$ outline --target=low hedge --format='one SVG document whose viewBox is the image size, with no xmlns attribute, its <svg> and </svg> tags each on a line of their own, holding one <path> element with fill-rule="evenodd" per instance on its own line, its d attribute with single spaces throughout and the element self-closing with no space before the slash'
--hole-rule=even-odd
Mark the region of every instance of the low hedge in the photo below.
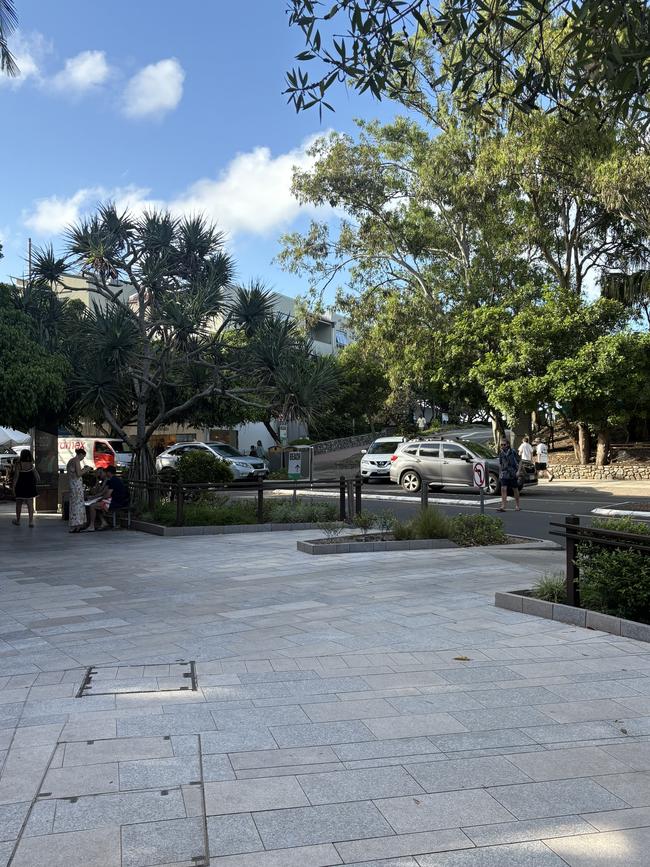
<svg viewBox="0 0 650 867">
<path fill-rule="evenodd" d="M 257 503 L 250 499 L 233 500 L 222 496 L 206 496 L 196 502 L 186 503 L 184 507 L 184 526 L 227 526 L 239 524 L 257 524 Z M 327 503 L 312 503 L 298 499 L 295 505 L 291 502 L 264 502 L 264 523 L 313 523 L 336 520 L 338 512 L 334 505 Z M 150 514 L 142 517 L 149 518 L 155 523 L 172 526 L 176 523 L 176 504 L 172 502 L 158 504 Z"/>
</svg>

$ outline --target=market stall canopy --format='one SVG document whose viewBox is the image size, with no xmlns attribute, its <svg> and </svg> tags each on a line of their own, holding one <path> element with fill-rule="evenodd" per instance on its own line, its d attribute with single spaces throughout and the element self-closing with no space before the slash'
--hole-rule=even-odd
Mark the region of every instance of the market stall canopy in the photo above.
<svg viewBox="0 0 650 867">
<path fill-rule="evenodd" d="M 28 445 L 31 443 L 31 439 L 30 435 L 10 428 L 0 427 L 0 446 L 17 446 Z"/>
</svg>

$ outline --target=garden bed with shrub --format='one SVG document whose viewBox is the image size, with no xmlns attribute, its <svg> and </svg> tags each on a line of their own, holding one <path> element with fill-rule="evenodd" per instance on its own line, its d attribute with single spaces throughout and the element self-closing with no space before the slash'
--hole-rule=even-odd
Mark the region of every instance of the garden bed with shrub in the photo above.
<svg viewBox="0 0 650 867">
<path fill-rule="evenodd" d="M 495 601 L 498 606 L 517 611 L 642 640 L 650 641 L 650 553 L 617 547 L 604 547 L 586 542 L 579 545 L 575 562 L 579 571 L 580 608 L 568 604 L 565 577 L 559 574 L 546 575 L 531 589 L 496 594 Z M 624 518 L 593 519 L 591 527 L 639 536 L 641 545 L 650 537 L 649 524 Z"/>
<path fill-rule="evenodd" d="M 298 550 L 312 554 L 378 551 L 413 550 L 516 544 L 527 542 L 539 543 L 539 540 L 529 540 L 506 535 L 501 519 L 491 516 L 476 514 L 464 514 L 448 517 L 432 507 L 420 512 L 408 522 L 399 521 L 389 512 L 373 513 L 365 511 L 355 516 L 351 524 L 335 523 L 323 523 L 318 526 L 323 532 L 322 538 L 297 543 Z M 359 532 L 352 534 L 344 532 L 352 526 Z"/>
<path fill-rule="evenodd" d="M 212 526 L 253 525 L 258 523 L 257 504 L 253 499 L 232 499 L 225 495 L 206 494 L 194 502 L 186 502 L 184 506 L 184 527 Z M 282 501 L 265 501 L 263 508 L 263 523 L 276 524 L 310 524 L 332 521 L 336 518 L 337 510 L 333 504 L 320 502 L 314 503 L 298 499 L 295 503 Z M 141 520 L 169 527 L 175 526 L 176 520 L 176 504 L 172 502 L 160 502 L 150 512 L 145 512 L 140 516 Z"/>
</svg>

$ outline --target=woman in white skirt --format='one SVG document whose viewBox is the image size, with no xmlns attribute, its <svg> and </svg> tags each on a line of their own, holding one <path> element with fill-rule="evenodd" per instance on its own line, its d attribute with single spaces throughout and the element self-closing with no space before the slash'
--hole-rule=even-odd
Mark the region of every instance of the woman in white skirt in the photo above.
<svg viewBox="0 0 650 867">
<path fill-rule="evenodd" d="M 69 485 L 69 533 L 76 533 L 80 532 L 86 527 L 86 513 L 84 492 L 82 480 L 82 464 L 87 452 L 82 448 L 75 449 L 75 457 L 69 460 L 66 467 Z"/>
</svg>

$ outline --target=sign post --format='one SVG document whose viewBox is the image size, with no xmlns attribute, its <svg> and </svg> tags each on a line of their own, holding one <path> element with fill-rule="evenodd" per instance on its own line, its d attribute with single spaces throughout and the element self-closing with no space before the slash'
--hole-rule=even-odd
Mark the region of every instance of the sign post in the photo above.
<svg viewBox="0 0 650 867">
<path fill-rule="evenodd" d="M 302 452 L 298 451 L 290 451 L 288 457 L 288 469 L 287 474 L 290 479 L 297 480 L 301 478 L 302 472 Z"/>
<path fill-rule="evenodd" d="M 487 468 L 484 461 L 479 460 L 473 462 L 473 483 L 474 487 L 479 489 L 480 499 L 480 511 L 481 515 L 485 515 L 484 506 L 484 495 L 487 479 Z"/>
</svg>

